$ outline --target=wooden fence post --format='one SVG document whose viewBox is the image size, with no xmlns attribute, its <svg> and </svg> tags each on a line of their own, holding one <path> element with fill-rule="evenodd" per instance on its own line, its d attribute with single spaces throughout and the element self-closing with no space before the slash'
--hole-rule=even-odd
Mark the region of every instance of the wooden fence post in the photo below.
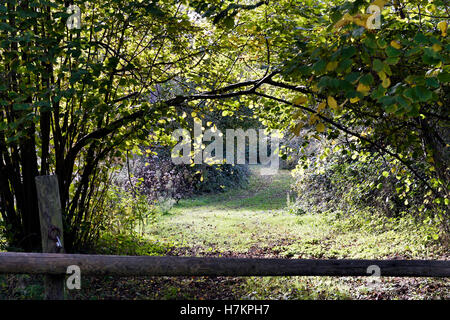
<svg viewBox="0 0 450 320">
<path fill-rule="evenodd" d="M 42 248 L 44 253 L 63 253 L 64 242 L 63 237 L 62 212 L 61 208 L 58 181 L 56 175 L 48 175 L 46 176 L 39 176 L 35 177 L 39 207 L 41 231 L 42 243 Z M 64 285 L 65 275 L 45 275 L 44 279 L 45 299 L 50 300 L 60 300 L 64 299 Z"/>
</svg>

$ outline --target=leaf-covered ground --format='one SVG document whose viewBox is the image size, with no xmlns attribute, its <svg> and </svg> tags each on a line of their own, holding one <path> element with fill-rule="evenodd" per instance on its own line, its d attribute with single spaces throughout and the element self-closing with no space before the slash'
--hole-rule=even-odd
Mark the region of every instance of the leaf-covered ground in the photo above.
<svg viewBox="0 0 450 320">
<path fill-rule="evenodd" d="M 287 206 L 287 194 L 291 181 L 290 172 L 282 171 L 276 176 L 261 176 L 255 171 L 247 188 L 233 190 L 220 194 L 208 195 L 180 201 L 168 214 L 160 217 L 158 222 L 148 230 L 148 241 L 158 243 L 159 247 L 169 248 L 166 254 L 184 256 L 312 258 L 435 259 L 448 259 L 445 249 L 427 239 L 427 235 L 409 219 L 394 220 L 366 215 L 350 218 L 343 218 L 341 213 L 331 212 L 320 214 L 295 215 Z M 450 299 L 450 281 L 446 279 L 384 277 L 374 283 L 365 277 L 140 277 L 128 278 L 106 277 L 83 277 L 82 290 L 69 292 L 69 297 L 73 299 Z M 39 298 L 41 290 L 34 278 L 28 276 L 18 277 L 9 276 L 0 281 L 0 298 L 26 298 L 33 295 Z"/>
</svg>

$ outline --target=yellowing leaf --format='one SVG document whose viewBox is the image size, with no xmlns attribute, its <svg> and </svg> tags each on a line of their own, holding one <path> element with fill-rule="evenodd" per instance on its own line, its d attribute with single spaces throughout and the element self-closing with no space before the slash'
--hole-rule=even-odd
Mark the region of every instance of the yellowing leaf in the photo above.
<svg viewBox="0 0 450 320">
<path fill-rule="evenodd" d="M 437 24 L 437 25 L 439 29 L 444 37 L 447 36 L 448 23 L 446 21 L 442 21 Z"/>
<path fill-rule="evenodd" d="M 370 15 L 366 14 L 359 14 L 354 17 L 353 22 L 354 23 L 362 27 L 367 28 L 367 19 L 368 19 Z"/>
<path fill-rule="evenodd" d="M 432 47 L 432 49 L 436 52 L 438 52 L 442 50 L 442 47 L 438 44 L 434 44 Z"/>
<path fill-rule="evenodd" d="M 307 96 L 301 95 L 297 97 L 293 100 L 293 104 L 297 105 L 301 105 L 307 102 L 308 100 Z"/>
<path fill-rule="evenodd" d="M 351 98 L 350 101 L 351 103 L 355 103 L 361 100 L 357 97 L 354 98 Z"/>
<path fill-rule="evenodd" d="M 353 21 L 353 16 L 348 13 L 345 13 L 342 19 L 348 21 Z"/>
<path fill-rule="evenodd" d="M 372 2 L 371 5 L 375 5 L 379 7 L 380 9 L 384 9 L 383 8 L 388 1 L 382 0 L 376 0 Z"/>
<path fill-rule="evenodd" d="M 378 75 L 382 81 L 386 79 L 387 77 L 385 72 L 384 71 L 380 71 L 379 73 L 378 71 Z"/>
<path fill-rule="evenodd" d="M 332 96 L 328 96 L 327 102 L 328 102 L 329 107 L 333 109 L 333 110 L 337 110 L 338 107 L 337 102 Z"/>
<path fill-rule="evenodd" d="M 368 94 L 370 90 L 370 86 L 365 85 L 361 83 L 360 82 L 357 88 L 357 91 L 362 93 L 366 95 Z"/>
<path fill-rule="evenodd" d="M 309 124 L 312 125 L 317 122 L 317 120 L 320 118 L 315 114 L 311 115 L 311 116 L 309 120 Z"/>
<path fill-rule="evenodd" d="M 320 112 L 326 108 L 326 104 L 325 102 L 321 102 L 318 106 L 317 109 L 318 114 Z"/>
<path fill-rule="evenodd" d="M 319 123 L 318 125 L 317 123 L 316 130 L 316 131 L 320 133 L 325 131 L 325 125 L 323 123 Z"/>
<path fill-rule="evenodd" d="M 346 25 L 353 21 L 353 16 L 349 15 L 351 14 L 346 13 L 334 26 L 335 29 L 341 28 Z"/>
<path fill-rule="evenodd" d="M 349 23 L 345 20 L 342 19 L 338 21 L 334 26 L 335 29 L 337 29 L 341 28 L 347 24 Z"/>
<path fill-rule="evenodd" d="M 301 128 L 303 127 L 303 123 L 299 123 L 301 122 L 297 123 L 293 129 L 291 131 L 295 134 L 293 135 L 299 136 Z"/>
<path fill-rule="evenodd" d="M 336 69 L 338 65 L 338 61 L 331 61 L 333 62 L 329 62 L 326 67 L 326 71 L 332 71 Z"/>
<path fill-rule="evenodd" d="M 292 119 L 296 120 L 297 119 L 302 115 L 303 115 L 303 110 L 300 110 L 295 113 L 294 114 L 292 117 Z"/>
<path fill-rule="evenodd" d="M 387 78 L 383 80 L 382 84 L 383 88 L 388 88 L 391 84 L 391 82 L 389 78 Z"/>
<path fill-rule="evenodd" d="M 400 43 L 397 41 L 394 40 L 389 44 L 396 49 L 401 49 L 401 47 Z"/>
</svg>

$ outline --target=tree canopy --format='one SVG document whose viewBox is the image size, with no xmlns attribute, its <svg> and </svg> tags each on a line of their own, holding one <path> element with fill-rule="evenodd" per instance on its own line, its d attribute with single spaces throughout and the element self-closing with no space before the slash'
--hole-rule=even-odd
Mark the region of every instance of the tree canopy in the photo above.
<svg viewBox="0 0 450 320">
<path fill-rule="evenodd" d="M 209 112 L 220 112 L 224 116 L 232 116 L 244 105 L 267 127 L 315 139 L 325 136 L 332 140 L 344 135 L 347 142 L 342 151 L 360 159 L 383 156 L 393 169 L 382 175 L 395 175 L 404 185 L 396 191 L 406 198 L 412 184 L 424 188 L 422 209 L 448 223 L 449 185 L 449 86 L 450 76 L 448 35 L 449 4 L 447 0 L 341 1 L 232 1 L 218 0 L 196 1 L 132 1 L 104 0 L 88 2 L 77 1 L 7 0 L 0 3 L 0 211 L 12 244 L 30 250 L 40 243 L 37 199 L 34 181 L 36 175 L 57 174 L 64 213 L 66 238 L 69 249 L 87 241 L 97 230 L 89 215 L 102 203 L 101 190 L 107 187 L 108 169 L 126 157 L 127 151 L 140 152 L 142 147 L 170 141 L 170 130 L 186 123 L 186 113 L 195 118 L 202 118 Z M 81 29 L 67 27 L 69 5 L 78 5 L 81 13 Z M 376 14 L 373 5 L 380 9 L 380 25 Z"/>
</svg>

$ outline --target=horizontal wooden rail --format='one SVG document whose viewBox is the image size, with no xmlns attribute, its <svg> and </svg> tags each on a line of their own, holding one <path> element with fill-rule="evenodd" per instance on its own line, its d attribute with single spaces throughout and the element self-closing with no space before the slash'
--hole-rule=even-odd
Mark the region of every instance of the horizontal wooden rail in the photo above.
<svg viewBox="0 0 450 320">
<path fill-rule="evenodd" d="M 184 257 L 126 256 L 66 254 L 38 253 L 0 253 L 0 273 L 19 274 L 65 274 L 69 265 L 79 265 L 82 275 L 159 276 L 371 276 L 368 267 L 374 265 L 380 268 L 381 276 L 410 277 L 450 277 L 450 261 L 444 260 L 323 260 L 297 259 L 268 259 L 234 258 Z"/>
</svg>

